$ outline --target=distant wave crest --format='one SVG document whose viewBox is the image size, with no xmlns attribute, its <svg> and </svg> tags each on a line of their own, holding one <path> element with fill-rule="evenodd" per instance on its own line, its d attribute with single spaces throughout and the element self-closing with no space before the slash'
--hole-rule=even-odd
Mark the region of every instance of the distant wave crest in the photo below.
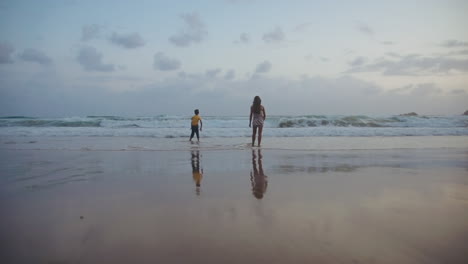
<svg viewBox="0 0 468 264">
<path fill-rule="evenodd" d="M 365 116 L 348 116 L 331 118 L 326 116 L 304 116 L 306 117 L 284 118 L 280 119 L 278 127 L 282 128 L 297 127 L 310 127 L 325 126 L 348 127 L 386 127 L 391 126 L 391 123 L 397 122 L 401 121 L 393 118 L 386 119 L 380 118 L 373 118 Z"/>
<path fill-rule="evenodd" d="M 8 118 L 5 120 L 0 120 L 0 127 L 100 127 L 101 121 L 97 120 L 90 120 L 86 121 L 82 120 L 69 121 L 65 120 L 58 120 L 54 119 L 50 120 L 44 119 L 40 119 L 18 118 Z"/>
<path fill-rule="evenodd" d="M 468 135 L 468 116 L 404 116 L 328 115 L 304 115 L 302 116 L 268 116 L 265 123 L 264 135 L 268 137 L 297 137 L 320 136 L 406 136 L 445 135 Z M 10 116 L 0 117 L 0 135 L 47 136 L 128 136 L 169 138 L 180 137 L 186 137 L 189 132 L 191 115 L 179 116 L 160 115 L 151 117 L 126 117 L 106 115 L 104 116 L 70 117 L 66 118 L 45 118 L 21 116 Z M 246 137 L 251 135 L 251 130 L 248 126 L 248 116 L 203 116 L 203 136 L 212 137 Z"/>
</svg>

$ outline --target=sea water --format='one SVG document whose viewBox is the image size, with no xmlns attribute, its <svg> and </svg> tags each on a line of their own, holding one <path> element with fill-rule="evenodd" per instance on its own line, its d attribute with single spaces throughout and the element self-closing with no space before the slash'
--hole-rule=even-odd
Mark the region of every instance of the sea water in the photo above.
<svg viewBox="0 0 468 264">
<path fill-rule="evenodd" d="M 341 137 L 410 136 L 451 136 L 468 135 L 468 116 L 373 116 L 305 115 L 303 116 L 269 116 L 266 120 L 263 133 L 264 137 Z M 187 136 L 190 132 L 190 116 L 175 116 L 161 115 L 152 117 L 89 116 L 85 117 L 45 118 L 19 116 L 7 117 L 0 117 L 0 136 L 36 136 L 47 137 L 51 136 L 122 137 L 182 138 Z M 251 130 L 248 126 L 248 116 L 203 116 L 203 137 L 247 137 L 251 136 Z"/>
<path fill-rule="evenodd" d="M 191 144 L 188 140 L 190 133 L 190 116 L 172 116 L 163 115 L 151 117 L 89 116 L 85 117 L 49 118 L 38 118 L 20 116 L 0 118 L 0 149 L 31 149 L 97 151 L 129 151 L 204 150 L 246 149 L 250 147 L 252 129 L 248 127 L 248 116 L 203 116 L 203 127 L 200 144 L 195 139 Z M 308 115 L 306 116 L 268 116 L 264 125 L 262 147 L 271 149 L 302 150 L 339 150 L 384 149 L 468 148 L 468 116 L 330 116 Z"/>
</svg>

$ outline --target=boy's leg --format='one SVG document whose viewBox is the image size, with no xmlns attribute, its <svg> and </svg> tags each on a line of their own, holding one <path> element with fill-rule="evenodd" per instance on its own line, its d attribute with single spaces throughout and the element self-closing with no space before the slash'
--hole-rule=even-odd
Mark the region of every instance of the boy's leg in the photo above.
<svg viewBox="0 0 468 264">
<path fill-rule="evenodd" d="M 191 129 L 192 131 L 191 132 L 190 141 L 191 141 L 195 133 L 194 127 L 192 125 Z"/>
<path fill-rule="evenodd" d="M 197 138 L 198 142 L 199 140 L 199 130 L 197 126 L 196 133 L 195 131 Z"/>
</svg>

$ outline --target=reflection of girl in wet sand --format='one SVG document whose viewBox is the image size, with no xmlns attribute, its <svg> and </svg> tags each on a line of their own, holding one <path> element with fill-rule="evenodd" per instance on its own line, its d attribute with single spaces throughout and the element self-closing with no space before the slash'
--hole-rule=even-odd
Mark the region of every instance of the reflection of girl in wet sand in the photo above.
<svg viewBox="0 0 468 264">
<path fill-rule="evenodd" d="M 200 168 L 200 156 L 199 151 L 192 151 L 191 153 L 191 157 L 192 173 L 193 179 L 196 185 L 197 190 L 197 194 L 199 194 L 199 188 L 201 185 L 201 181 L 203 177 L 203 169 Z"/>
<path fill-rule="evenodd" d="M 263 157 L 260 149 L 257 150 L 258 158 L 258 168 L 257 165 L 257 156 L 254 149 L 253 151 L 252 149 L 252 162 L 253 170 L 250 175 L 253 195 L 258 199 L 262 199 L 264 194 L 266 191 L 268 183 L 267 178 L 263 171 L 262 160 Z"/>
</svg>

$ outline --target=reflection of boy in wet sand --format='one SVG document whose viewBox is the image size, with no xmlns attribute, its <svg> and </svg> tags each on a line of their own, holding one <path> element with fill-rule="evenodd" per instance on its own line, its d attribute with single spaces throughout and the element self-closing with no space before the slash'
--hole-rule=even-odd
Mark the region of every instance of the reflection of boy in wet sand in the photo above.
<svg viewBox="0 0 468 264">
<path fill-rule="evenodd" d="M 264 194 L 266 191 L 268 183 L 266 174 L 264 175 L 262 163 L 262 159 L 263 157 L 260 149 L 257 150 L 258 158 L 258 169 L 257 166 L 257 155 L 255 154 L 255 150 L 252 150 L 252 162 L 253 170 L 250 175 L 251 177 L 252 191 L 254 196 L 258 199 L 262 199 Z"/>
<path fill-rule="evenodd" d="M 191 155 L 192 173 L 194 182 L 195 182 L 197 188 L 201 186 L 201 182 L 203 175 L 203 171 L 204 170 L 200 169 L 200 156 L 199 151 L 193 151 L 192 150 Z"/>
</svg>

